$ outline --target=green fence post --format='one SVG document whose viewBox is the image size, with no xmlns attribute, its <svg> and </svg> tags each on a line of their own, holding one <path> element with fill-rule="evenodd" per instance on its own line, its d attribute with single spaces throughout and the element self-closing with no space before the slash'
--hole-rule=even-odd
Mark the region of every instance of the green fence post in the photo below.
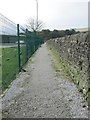
<svg viewBox="0 0 90 120">
<path fill-rule="evenodd" d="M 17 33 L 18 45 L 18 61 L 19 69 L 19 73 L 21 70 L 21 66 L 20 53 L 20 42 L 19 29 L 19 24 L 17 24 Z"/>
<path fill-rule="evenodd" d="M 26 61 L 28 61 L 28 29 L 26 29 Z"/>
</svg>

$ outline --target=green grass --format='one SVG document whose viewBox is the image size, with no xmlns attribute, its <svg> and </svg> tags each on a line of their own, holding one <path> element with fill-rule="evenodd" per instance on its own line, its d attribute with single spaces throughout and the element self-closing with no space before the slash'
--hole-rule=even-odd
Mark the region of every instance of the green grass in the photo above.
<svg viewBox="0 0 90 120">
<path fill-rule="evenodd" d="M 21 56 L 21 66 L 23 66 L 23 65 L 26 61 L 26 47 L 24 46 L 25 47 L 21 47 L 21 53 L 20 51 L 21 55 L 20 58 Z"/>
<path fill-rule="evenodd" d="M 67 69 L 59 54 L 59 52 L 55 51 L 57 50 L 53 48 L 49 45 L 48 44 L 49 53 L 52 59 L 52 61 L 54 64 L 53 65 L 56 71 L 56 75 L 59 76 L 69 79 L 71 79 L 71 75 L 70 70 L 68 67 Z"/>
<path fill-rule="evenodd" d="M 2 88 L 3 92 L 7 87 L 8 89 L 8 87 L 13 80 L 13 78 L 14 80 L 16 75 L 19 71 L 18 64 L 18 48 L 16 47 L 14 48 L 3 48 L 2 51 Z M 26 61 L 26 48 L 25 47 L 21 47 L 21 52 L 20 50 L 21 56 L 20 55 L 21 58 L 21 65 L 23 65 Z"/>
<path fill-rule="evenodd" d="M 5 90 L 10 84 L 14 78 L 16 74 L 18 71 L 18 52 L 17 48 L 3 48 L 2 51 L 2 90 Z"/>
</svg>

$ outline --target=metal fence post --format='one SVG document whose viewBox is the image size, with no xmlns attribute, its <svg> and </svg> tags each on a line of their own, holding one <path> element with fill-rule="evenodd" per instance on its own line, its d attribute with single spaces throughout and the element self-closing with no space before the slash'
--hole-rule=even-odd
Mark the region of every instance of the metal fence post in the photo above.
<svg viewBox="0 0 90 120">
<path fill-rule="evenodd" d="M 26 61 L 28 61 L 28 29 L 26 29 Z"/>
<path fill-rule="evenodd" d="M 21 70 L 21 66 L 20 53 L 20 42 L 19 29 L 19 24 L 17 24 L 17 34 L 18 46 L 18 61 L 19 69 L 19 73 Z"/>
</svg>

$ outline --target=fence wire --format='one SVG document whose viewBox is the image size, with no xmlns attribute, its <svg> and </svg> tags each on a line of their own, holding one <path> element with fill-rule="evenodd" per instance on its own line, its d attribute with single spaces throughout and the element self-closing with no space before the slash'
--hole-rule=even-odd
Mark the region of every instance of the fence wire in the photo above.
<svg viewBox="0 0 90 120">
<path fill-rule="evenodd" d="M 21 71 L 23 66 L 28 60 L 35 52 L 43 42 L 43 40 L 37 35 L 33 32 L 31 32 L 23 27 L 24 26 L 19 25 L 19 24 L 17 25 L 7 18 L 1 14 L 0 15 L 0 35 L 1 37 L 0 42 L 2 42 L 2 47 L 0 47 L 1 50 L 2 48 L 2 82 L 1 81 L 0 83 L 2 83 L 2 91 L 3 90 L 5 90 L 9 85 L 15 77 L 18 72 Z M 1 84 L 0 85 L 1 87 Z"/>
<path fill-rule="evenodd" d="M 0 13 L 0 35 L 17 35 L 16 28 L 16 24 L 10 20 Z"/>
</svg>

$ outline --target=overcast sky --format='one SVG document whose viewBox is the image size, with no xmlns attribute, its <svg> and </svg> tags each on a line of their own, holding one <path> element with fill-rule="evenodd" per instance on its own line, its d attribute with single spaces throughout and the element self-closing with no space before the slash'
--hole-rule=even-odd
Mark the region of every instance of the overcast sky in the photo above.
<svg viewBox="0 0 90 120">
<path fill-rule="evenodd" d="M 84 28 L 88 27 L 88 0 L 38 0 L 39 8 L 39 12 L 38 16 L 40 20 L 41 20 L 45 23 L 44 28 L 47 29 L 53 30 L 54 29 L 58 29 L 75 28 Z M 36 0 L 0 0 L 0 13 L 1 13 L 7 17 L 11 20 L 16 23 L 23 24 L 25 24 L 28 18 L 35 18 L 36 20 Z"/>
</svg>

